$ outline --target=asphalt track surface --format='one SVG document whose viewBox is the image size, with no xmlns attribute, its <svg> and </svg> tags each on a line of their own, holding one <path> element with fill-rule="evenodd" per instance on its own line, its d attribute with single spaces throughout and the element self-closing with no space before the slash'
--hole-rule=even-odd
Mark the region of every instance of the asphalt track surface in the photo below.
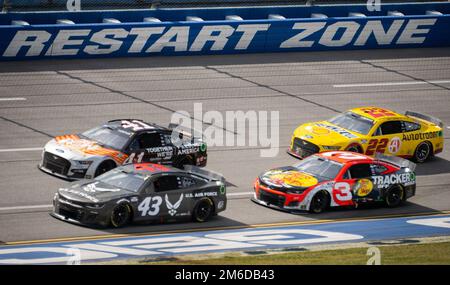
<svg viewBox="0 0 450 285">
<path fill-rule="evenodd" d="M 295 222 L 427 213 L 450 210 L 450 60 L 450 48 L 289 53 L 213 56 L 129 58 L 88 60 L 48 60 L 28 62 L 1 62 L 0 69 L 0 242 L 5 243 L 40 240 L 160 232 Z M 227 210 L 206 223 L 180 223 L 160 225 L 134 225 L 121 229 L 92 229 L 62 222 L 49 216 L 51 200 L 56 190 L 67 182 L 40 172 L 36 167 L 41 157 L 41 147 L 53 136 L 80 132 L 114 118 L 136 118 L 167 125 L 174 110 L 184 110 L 192 113 L 193 104 L 202 102 L 204 111 L 217 110 L 224 113 L 229 110 L 278 110 L 280 115 L 279 154 L 272 158 L 260 158 L 260 147 L 209 147 L 208 168 L 224 174 L 230 184 L 228 188 L 229 201 Z M 443 120 L 446 130 L 444 151 L 431 161 L 417 167 L 417 195 L 402 207 L 390 210 L 380 206 L 335 210 L 319 215 L 286 213 L 259 206 L 250 201 L 253 180 L 263 170 L 273 167 L 292 164 L 298 161 L 285 153 L 293 130 L 301 123 L 326 119 L 341 111 L 364 105 L 375 105 L 400 111 L 413 110 L 430 114 Z"/>
</svg>

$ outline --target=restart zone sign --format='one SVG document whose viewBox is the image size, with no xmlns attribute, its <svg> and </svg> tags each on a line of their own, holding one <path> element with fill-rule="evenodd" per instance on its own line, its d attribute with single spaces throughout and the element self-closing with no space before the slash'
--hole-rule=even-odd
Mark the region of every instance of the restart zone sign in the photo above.
<svg viewBox="0 0 450 285">
<path fill-rule="evenodd" d="M 421 47 L 446 46 L 450 45 L 450 37 L 447 36 L 450 29 L 450 16 L 422 16 L 385 17 L 306 19 L 234 21 L 176 22 L 146 23 L 88 24 L 56 25 L 0 26 L 0 52 L 1 60 L 42 58 L 70 58 L 93 57 L 132 56 L 205 54 L 221 54 L 257 52 L 308 51 L 324 50 Z"/>
</svg>

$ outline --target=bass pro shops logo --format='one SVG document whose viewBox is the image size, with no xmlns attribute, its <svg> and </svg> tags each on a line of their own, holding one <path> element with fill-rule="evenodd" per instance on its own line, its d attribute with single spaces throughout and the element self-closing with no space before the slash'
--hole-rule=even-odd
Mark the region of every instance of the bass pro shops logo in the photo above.
<svg viewBox="0 0 450 285">
<path fill-rule="evenodd" d="M 177 26 L 150 26 L 141 25 L 106 28 L 87 26 L 77 29 L 69 29 L 59 25 L 46 29 L 39 29 L 37 25 L 32 29 L 13 30 L 9 35 L 6 31 L 1 37 L 0 52 L 3 58 L 22 57 L 42 57 L 63 56 L 68 57 L 110 55 L 123 55 L 168 54 L 212 52 L 220 53 L 224 52 L 261 50 L 270 51 L 282 51 L 291 49 L 302 50 L 313 50 L 327 48 L 368 47 L 406 45 L 419 45 L 425 42 L 438 18 L 427 18 L 425 19 L 363 20 L 325 21 L 311 21 L 294 22 L 290 20 L 255 24 L 237 24 L 205 25 L 200 28 L 191 25 Z"/>
</svg>

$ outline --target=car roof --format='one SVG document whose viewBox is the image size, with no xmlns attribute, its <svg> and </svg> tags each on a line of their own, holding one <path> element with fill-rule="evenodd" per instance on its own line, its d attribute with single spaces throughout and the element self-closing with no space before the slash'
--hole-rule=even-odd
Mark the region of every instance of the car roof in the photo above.
<svg viewBox="0 0 450 285">
<path fill-rule="evenodd" d="M 107 123 L 103 125 L 106 126 L 131 134 L 152 130 L 157 131 L 168 130 L 168 128 L 158 125 L 154 123 L 149 123 L 139 119 L 114 119 L 116 120 L 111 120 L 107 122 Z M 137 126 L 139 128 L 133 128 L 133 125 Z"/>
<path fill-rule="evenodd" d="M 373 157 L 358 153 L 351 152 L 347 151 L 327 151 L 329 152 L 324 152 L 316 154 L 315 155 L 323 158 L 343 164 L 354 162 L 371 163 L 375 161 Z M 359 157 L 360 158 L 355 158 L 355 156 Z"/>
<path fill-rule="evenodd" d="M 183 172 L 183 170 L 176 168 L 170 166 L 152 163 L 133 163 L 135 164 L 129 163 L 131 164 L 126 164 L 121 166 L 124 170 L 129 171 L 134 173 L 138 173 L 143 175 L 150 176 L 157 174 L 166 173 L 178 173 Z"/>
<path fill-rule="evenodd" d="M 390 119 L 403 119 L 407 117 L 394 111 L 384 108 L 373 106 L 367 106 L 365 107 L 360 107 L 351 109 L 350 111 L 354 113 L 364 117 L 375 121 L 383 119 L 383 120 Z"/>
</svg>

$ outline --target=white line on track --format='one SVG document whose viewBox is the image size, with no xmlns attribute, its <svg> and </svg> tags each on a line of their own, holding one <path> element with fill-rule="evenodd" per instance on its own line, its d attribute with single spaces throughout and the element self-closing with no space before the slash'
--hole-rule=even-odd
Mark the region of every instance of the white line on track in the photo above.
<svg viewBox="0 0 450 285">
<path fill-rule="evenodd" d="M 339 84 L 333 85 L 333 87 L 338 88 L 362 87 L 366 87 L 385 86 L 408 85 L 412 85 L 431 84 L 439 84 L 450 83 L 450 80 L 432 80 L 428 81 L 409 81 L 393 82 L 389 82 L 369 83 L 364 83 L 344 84 Z"/>
<path fill-rule="evenodd" d="M 38 147 L 36 148 L 20 148 L 4 149 L 0 149 L 0 152 L 14 152 L 31 151 L 40 151 L 44 149 L 42 147 Z"/>
<path fill-rule="evenodd" d="M 0 207 L 0 211 L 6 211 L 23 210 L 42 209 L 47 209 L 52 207 L 52 205 L 50 204 L 44 204 L 42 205 L 30 205 L 18 206 L 4 207 Z M 245 196 L 253 194 L 253 192 L 238 192 L 234 193 L 227 193 L 227 196 Z"/>
<path fill-rule="evenodd" d="M 47 205 L 36 205 L 20 206 L 4 207 L 0 207 L 0 211 L 4 211 L 19 210 L 39 209 L 40 209 L 53 207 L 51 206 L 53 205 L 49 204 Z"/>
<path fill-rule="evenodd" d="M 13 97 L 11 98 L 0 98 L 0 101 L 24 101 L 28 99 L 21 97 Z"/>
</svg>

